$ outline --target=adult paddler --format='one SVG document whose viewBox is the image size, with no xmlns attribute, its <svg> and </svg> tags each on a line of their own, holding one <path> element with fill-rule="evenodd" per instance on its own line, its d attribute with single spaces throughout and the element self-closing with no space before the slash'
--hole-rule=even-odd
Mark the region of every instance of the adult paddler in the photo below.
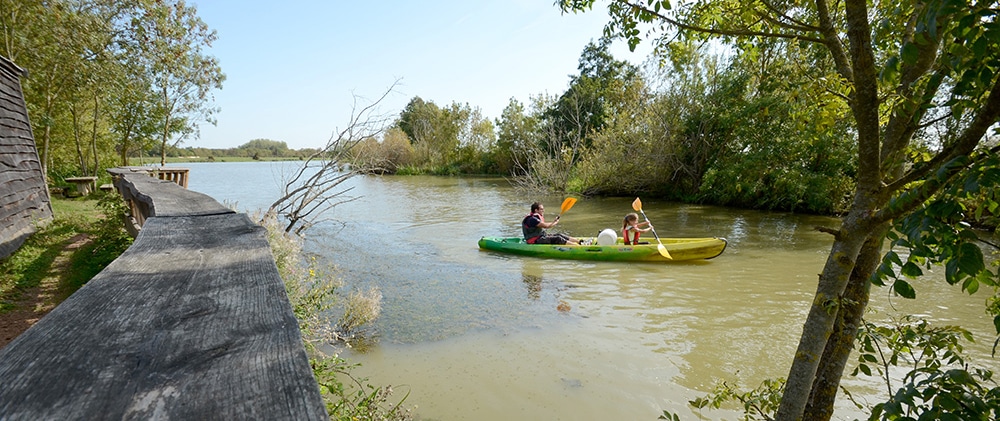
<svg viewBox="0 0 1000 421">
<path fill-rule="evenodd" d="M 551 222 L 545 222 L 544 215 L 545 210 L 544 205 L 539 202 L 535 202 L 531 204 L 530 213 L 522 219 L 522 230 L 524 238 L 528 244 L 561 244 L 580 245 L 580 240 L 562 233 L 552 234 L 546 233 L 545 229 L 551 228 L 558 224 L 560 217 L 559 215 Z"/>
</svg>

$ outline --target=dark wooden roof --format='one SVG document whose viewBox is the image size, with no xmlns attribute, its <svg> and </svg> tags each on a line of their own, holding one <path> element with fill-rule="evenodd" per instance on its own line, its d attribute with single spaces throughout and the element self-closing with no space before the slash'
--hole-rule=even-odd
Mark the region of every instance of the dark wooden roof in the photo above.
<svg viewBox="0 0 1000 421">
<path fill-rule="evenodd" d="M 48 191 L 34 140 L 20 83 L 20 78 L 25 72 L 6 58 L 0 56 L 0 258 L 4 258 L 17 250 L 24 241 L 33 233 L 40 222 L 50 220 L 52 216 Z"/>
<path fill-rule="evenodd" d="M 7 58 L 0 55 L 0 71 L 6 72 L 10 77 L 21 78 L 27 77 L 28 74 L 26 70 L 19 67 Z"/>
</svg>

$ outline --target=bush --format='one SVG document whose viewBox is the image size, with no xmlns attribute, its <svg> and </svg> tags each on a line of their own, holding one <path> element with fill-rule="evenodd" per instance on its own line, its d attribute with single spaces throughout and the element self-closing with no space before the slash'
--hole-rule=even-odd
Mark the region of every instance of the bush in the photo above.
<svg viewBox="0 0 1000 421">
<path fill-rule="evenodd" d="M 352 340 L 367 340 L 363 328 L 370 325 L 379 315 L 381 307 L 381 292 L 376 288 L 350 294 L 346 300 L 345 311 L 338 323 L 334 321 L 331 310 L 340 301 L 339 290 L 343 283 L 334 276 L 337 269 L 323 270 L 312 256 L 304 263 L 301 240 L 285 233 L 274 213 L 252 216 L 267 230 L 267 234 L 279 273 L 285 283 L 286 291 L 299 325 L 312 368 L 331 418 L 337 420 L 411 420 L 410 411 L 402 406 L 405 396 L 398 404 L 391 404 L 389 400 L 393 392 L 391 386 L 378 387 L 367 384 L 367 379 L 357 379 L 351 373 L 353 366 L 336 353 L 330 354 L 323 351 L 324 347 L 350 346 Z"/>
</svg>

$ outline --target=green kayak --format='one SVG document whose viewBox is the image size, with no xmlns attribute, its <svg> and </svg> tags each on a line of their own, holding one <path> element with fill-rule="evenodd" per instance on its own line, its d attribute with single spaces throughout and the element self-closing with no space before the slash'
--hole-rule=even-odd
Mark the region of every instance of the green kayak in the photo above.
<svg viewBox="0 0 1000 421">
<path fill-rule="evenodd" d="M 662 244 L 669 253 L 669 259 L 660 253 L 656 242 L 637 245 L 624 245 L 620 238 L 615 245 L 571 245 L 527 244 L 522 237 L 482 237 L 478 243 L 481 249 L 514 254 L 547 258 L 608 261 L 664 262 L 709 259 L 719 256 L 726 249 L 727 241 L 723 238 L 661 238 Z M 591 243 L 595 242 L 596 238 L 583 238 Z"/>
</svg>

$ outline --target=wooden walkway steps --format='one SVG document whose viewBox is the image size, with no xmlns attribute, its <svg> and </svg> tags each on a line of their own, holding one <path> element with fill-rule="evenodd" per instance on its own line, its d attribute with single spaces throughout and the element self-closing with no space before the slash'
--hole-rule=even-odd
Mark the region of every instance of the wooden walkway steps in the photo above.
<svg viewBox="0 0 1000 421">
<path fill-rule="evenodd" d="M 186 190 L 177 184 L 126 170 L 108 170 L 115 175 L 115 186 L 140 214 L 141 230 L 130 248 L 102 272 L 0 352 L 0 420 L 79 419 L 222 419 L 317 420 L 328 418 L 301 341 L 298 326 L 266 240 L 266 233 L 244 214 L 232 212 L 208 196 Z"/>
</svg>

